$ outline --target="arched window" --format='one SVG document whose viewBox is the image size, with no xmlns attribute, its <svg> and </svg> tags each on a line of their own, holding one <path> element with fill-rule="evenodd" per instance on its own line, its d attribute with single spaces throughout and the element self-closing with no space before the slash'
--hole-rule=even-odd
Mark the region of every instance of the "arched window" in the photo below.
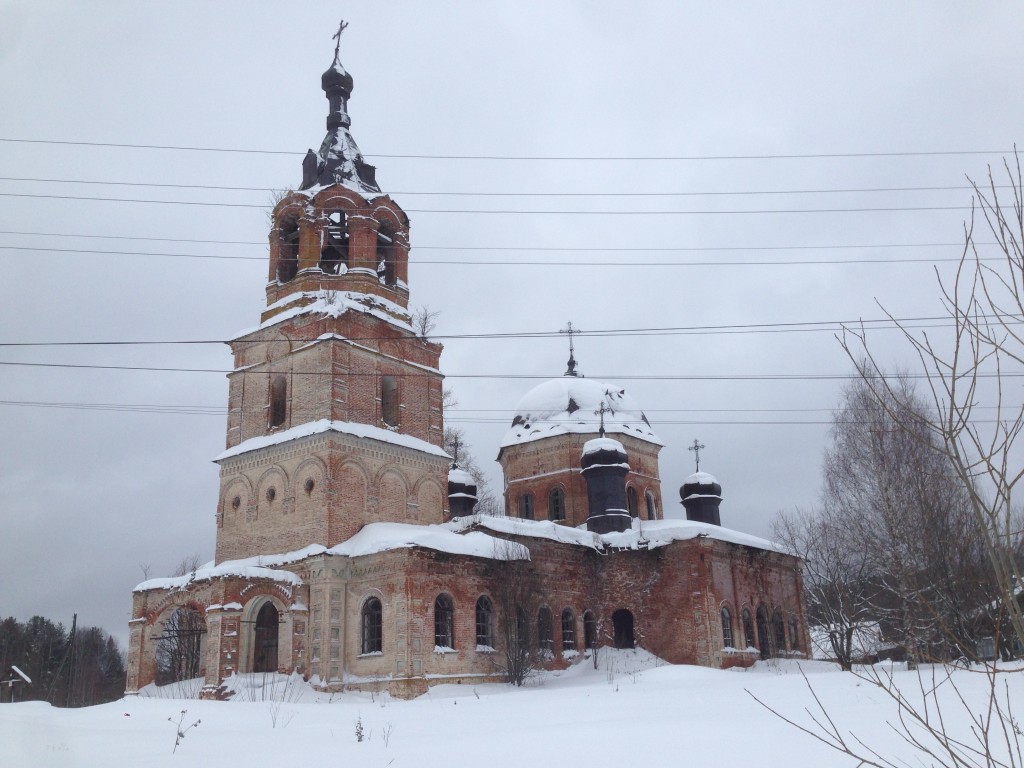
<svg viewBox="0 0 1024 768">
<path fill-rule="evenodd" d="M 553 651 L 553 626 L 551 610 L 547 607 L 539 608 L 537 624 L 538 628 L 537 632 L 538 648 L 540 651 L 549 653 Z"/>
<path fill-rule="evenodd" d="M 349 238 L 346 216 L 344 212 L 338 211 L 328 211 L 326 215 L 326 226 L 324 231 L 323 242 L 319 264 L 320 268 L 324 273 L 333 275 L 344 274 L 347 270 L 349 258 L 348 250 Z"/>
<path fill-rule="evenodd" d="M 476 629 L 476 639 L 479 651 L 481 648 L 492 649 L 494 644 L 493 639 L 493 606 L 490 600 L 487 596 L 481 596 L 476 603 L 475 615 Z"/>
<path fill-rule="evenodd" d="M 657 509 L 654 495 L 651 491 L 647 491 L 645 495 L 646 509 L 648 520 L 654 520 L 658 519 Z"/>
<path fill-rule="evenodd" d="M 786 649 L 785 624 L 781 613 L 777 609 L 772 616 L 772 628 L 774 645 L 777 653 L 783 653 Z"/>
<path fill-rule="evenodd" d="M 723 606 L 721 610 L 721 615 L 723 642 L 723 647 L 728 648 L 734 648 L 731 612 L 727 606 Z"/>
<path fill-rule="evenodd" d="M 379 281 L 383 284 L 391 286 L 395 285 L 397 281 L 397 268 L 395 257 L 397 250 L 394 244 L 393 236 L 390 232 L 379 230 L 377 234 L 377 251 L 378 263 L 377 272 Z"/>
<path fill-rule="evenodd" d="M 799 643 L 798 638 L 799 638 L 797 621 L 794 616 L 789 616 L 789 626 L 790 644 L 791 650 L 795 651 L 799 650 Z"/>
<path fill-rule="evenodd" d="M 562 648 L 563 652 L 572 651 L 576 651 L 575 618 L 574 614 L 571 608 L 566 608 L 562 611 L 561 618 L 562 642 Z"/>
<path fill-rule="evenodd" d="M 435 646 L 441 648 L 454 649 L 454 612 L 452 600 L 448 595 L 441 594 L 436 598 L 434 607 L 435 619 Z"/>
<path fill-rule="evenodd" d="M 362 610 L 362 631 L 361 654 L 382 653 L 382 603 L 377 597 L 371 597 L 364 604 Z"/>
<path fill-rule="evenodd" d="M 200 675 L 204 654 L 206 626 L 202 614 L 190 607 L 182 607 L 175 610 L 163 624 L 163 631 L 158 640 L 155 657 L 156 665 L 156 684 L 161 685 L 195 678 Z"/>
<path fill-rule="evenodd" d="M 525 493 L 520 496 L 518 505 L 519 509 L 519 517 L 523 519 L 534 519 L 534 506 L 532 493 Z"/>
<path fill-rule="evenodd" d="M 755 648 L 756 646 L 753 623 L 749 609 L 744 608 L 741 614 L 744 636 L 744 640 L 746 648 Z"/>
<path fill-rule="evenodd" d="M 556 521 L 564 520 L 565 516 L 565 508 L 564 493 L 561 488 L 557 487 L 551 490 L 549 496 L 549 520 Z"/>
<path fill-rule="evenodd" d="M 635 488 L 630 485 L 627 489 L 627 509 L 630 516 L 634 518 L 638 517 L 639 511 L 639 507 L 638 494 Z"/>
<path fill-rule="evenodd" d="M 592 649 L 597 647 L 597 626 L 596 619 L 592 611 L 586 610 L 583 618 L 584 626 L 584 644 L 586 649 Z"/>
<path fill-rule="evenodd" d="M 278 282 L 283 283 L 289 282 L 296 276 L 298 268 L 298 256 L 299 234 L 297 223 L 293 221 L 284 223 L 279 235 L 279 243 L 277 277 Z"/>
<path fill-rule="evenodd" d="M 271 381 L 270 390 L 269 419 L 269 425 L 271 428 L 283 425 L 286 419 L 287 407 L 287 379 L 283 376 L 277 376 Z"/>
<path fill-rule="evenodd" d="M 769 658 L 771 655 L 770 639 L 767 613 L 764 607 L 760 605 L 756 612 L 757 645 L 763 658 Z"/>
<path fill-rule="evenodd" d="M 383 376 L 381 380 L 381 414 L 384 424 L 391 427 L 398 426 L 399 422 L 399 410 L 398 387 L 397 378 L 393 376 Z"/>
</svg>

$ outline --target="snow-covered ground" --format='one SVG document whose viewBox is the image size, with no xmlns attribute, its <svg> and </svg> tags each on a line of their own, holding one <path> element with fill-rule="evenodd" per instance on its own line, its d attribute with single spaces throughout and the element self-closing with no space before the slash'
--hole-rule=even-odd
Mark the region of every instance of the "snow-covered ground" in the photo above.
<svg viewBox="0 0 1024 768">
<path fill-rule="evenodd" d="M 237 695 L 230 703 L 167 698 L 168 688 L 101 706 L 67 711 L 36 702 L 0 705 L 0 765 L 18 767 L 221 765 L 332 765 L 503 768 L 507 766 L 759 766 L 841 766 L 857 764 L 780 720 L 754 699 L 805 725 L 816 708 L 809 684 L 843 735 L 852 734 L 889 759 L 903 757 L 920 766 L 906 742 L 885 723 L 898 723 L 893 700 L 868 682 L 824 662 L 772 661 L 747 670 L 718 671 L 699 667 L 666 665 L 644 652 L 601 650 L 597 670 L 588 658 L 567 671 L 538 675 L 520 690 L 506 685 L 442 685 L 411 702 L 366 693 L 322 694 L 287 676 L 247 676 L 236 681 Z M 967 735 L 970 717 L 958 695 L 979 709 L 988 688 L 988 677 L 978 671 L 923 667 L 920 674 L 892 665 L 881 667 L 912 701 L 921 701 L 921 691 L 936 688 L 948 729 Z M 1012 700 L 1024 701 L 1024 671 L 999 675 Z M 178 721 L 184 728 L 197 721 L 174 750 Z"/>
</svg>

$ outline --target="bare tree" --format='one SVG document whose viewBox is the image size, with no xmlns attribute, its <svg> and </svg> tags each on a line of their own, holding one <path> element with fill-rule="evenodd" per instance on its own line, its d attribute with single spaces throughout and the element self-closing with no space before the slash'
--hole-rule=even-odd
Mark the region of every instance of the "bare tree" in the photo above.
<svg viewBox="0 0 1024 768">
<path fill-rule="evenodd" d="M 163 630 L 156 648 L 157 684 L 161 685 L 195 678 L 199 676 L 201 668 L 203 637 L 206 631 L 204 619 L 197 610 L 186 607 L 176 609 L 163 624 Z"/>
<path fill-rule="evenodd" d="M 537 617 L 541 601 L 538 576 L 529 559 L 529 552 L 524 545 L 502 539 L 495 547 L 495 558 L 498 563 L 495 581 L 494 597 L 496 602 L 500 660 L 499 665 L 511 684 L 521 686 L 538 666 L 541 656 L 531 629 Z"/>
<path fill-rule="evenodd" d="M 440 310 L 431 310 L 427 304 L 416 308 L 412 313 L 411 318 L 411 323 L 415 332 L 420 339 L 427 341 L 436 327 L 438 318 L 440 314 Z"/>
</svg>

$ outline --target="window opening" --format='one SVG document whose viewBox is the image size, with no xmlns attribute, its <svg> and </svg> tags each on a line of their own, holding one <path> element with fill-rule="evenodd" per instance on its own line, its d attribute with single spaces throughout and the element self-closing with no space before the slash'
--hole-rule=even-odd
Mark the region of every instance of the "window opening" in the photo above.
<svg viewBox="0 0 1024 768">
<path fill-rule="evenodd" d="M 398 387 L 397 378 L 393 376 L 383 376 L 381 386 L 381 408 L 382 420 L 385 425 L 393 427 L 398 426 L 398 416 L 399 412 L 398 403 Z"/>
<path fill-rule="evenodd" d="M 751 615 L 749 610 L 744 608 L 741 614 L 741 618 L 743 627 L 745 647 L 750 648 L 755 648 L 756 646 L 753 624 Z"/>
<path fill-rule="evenodd" d="M 454 626 L 454 610 L 451 598 L 446 595 L 440 595 L 436 598 L 434 607 L 435 619 L 435 646 L 441 648 L 454 648 L 453 630 Z"/>
<path fill-rule="evenodd" d="M 785 623 L 782 616 L 779 611 L 775 611 L 772 618 L 772 623 L 773 637 L 776 653 L 783 653 L 786 649 Z"/>
<path fill-rule="evenodd" d="M 634 518 L 638 517 L 639 511 L 638 493 L 634 487 L 630 486 L 627 489 L 627 509 L 630 516 Z"/>
<path fill-rule="evenodd" d="M 563 652 L 576 650 L 575 621 L 574 613 L 571 608 L 566 608 L 562 611 L 561 618 L 562 640 L 562 646 Z"/>
<path fill-rule="evenodd" d="M 194 679 L 200 675 L 204 652 L 206 627 L 203 616 L 193 608 L 182 607 L 174 611 L 163 625 L 163 630 L 156 647 L 156 685 L 163 685 L 179 681 Z"/>
<path fill-rule="evenodd" d="M 476 603 L 476 629 L 477 647 L 493 648 L 493 607 L 489 598 L 485 596 L 481 596 Z"/>
<path fill-rule="evenodd" d="M 549 495 L 549 518 L 553 521 L 557 521 L 564 520 L 565 514 L 564 491 L 557 487 L 552 489 Z"/>
<path fill-rule="evenodd" d="M 763 658 L 768 658 L 771 656 L 770 639 L 767 614 L 763 606 L 757 609 L 756 618 L 758 646 Z"/>
<path fill-rule="evenodd" d="M 319 264 L 320 268 L 324 273 L 333 275 L 344 274 L 347 270 L 349 259 L 348 247 L 349 239 L 346 214 L 340 211 L 331 211 L 326 214 L 326 225 L 323 237 L 323 246 L 321 252 Z"/>
<path fill-rule="evenodd" d="M 271 428 L 283 425 L 286 419 L 287 403 L 287 379 L 283 376 L 277 376 L 272 380 L 270 390 L 269 425 Z"/>
<path fill-rule="evenodd" d="M 721 616 L 723 640 L 723 647 L 730 648 L 734 647 L 731 613 L 727 607 L 723 606 L 721 610 Z"/>
<path fill-rule="evenodd" d="M 538 613 L 538 649 L 543 652 L 551 653 L 553 650 L 553 626 L 552 615 L 550 609 L 546 607 L 541 607 Z"/>
<path fill-rule="evenodd" d="M 629 610 L 623 609 L 619 609 L 613 613 L 612 618 L 615 647 L 621 649 L 635 648 L 634 625 L 634 619 L 633 615 Z"/>
<path fill-rule="evenodd" d="M 791 616 L 789 619 L 790 646 L 793 651 L 799 650 L 797 623 L 796 618 Z"/>
<path fill-rule="evenodd" d="M 597 624 L 594 614 L 589 610 L 585 611 L 583 619 L 584 623 L 584 644 L 586 649 L 592 649 L 597 647 Z"/>
<path fill-rule="evenodd" d="M 649 520 L 654 520 L 658 519 L 657 510 L 654 496 L 651 491 L 646 491 L 645 497 L 647 516 Z"/>
<path fill-rule="evenodd" d="M 377 245 L 378 263 L 377 272 L 379 281 L 383 284 L 391 286 L 395 285 L 397 281 L 397 273 L 395 259 L 396 250 L 393 239 L 390 234 L 378 230 L 377 237 Z"/>
<path fill-rule="evenodd" d="M 362 631 L 361 654 L 382 653 L 382 603 L 377 597 L 371 597 L 364 603 L 362 611 Z"/>
<path fill-rule="evenodd" d="M 513 647 L 517 648 L 522 652 L 528 652 L 529 646 L 529 627 L 526 613 L 521 606 L 516 606 L 515 612 L 514 636 L 512 639 L 513 643 Z"/>
<path fill-rule="evenodd" d="M 278 282 L 285 283 L 293 279 L 297 275 L 298 264 L 299 229 L 295 221 L 284 224 L 279 236 L 279 244 L 277 278 Z"/>
<path fill-rule="evenodd" d="M 528 493 L 524 493 L 519 498 L 519 517 L 523 519 L 534 519 L 534 507 L 532 494 Z"/>
<path fill-rule="evenodd" d="M 280 619 L 278 609 L 268 600 L 259 610 L 254 627 L 254 637 L 253 672 L 276 672 L 278 668 L 278 636 Z"/>
</svg>

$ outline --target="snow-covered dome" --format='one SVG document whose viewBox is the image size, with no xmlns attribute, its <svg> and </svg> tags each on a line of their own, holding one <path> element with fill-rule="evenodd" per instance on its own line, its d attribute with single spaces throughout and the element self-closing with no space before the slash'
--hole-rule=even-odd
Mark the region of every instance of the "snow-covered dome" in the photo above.
<svg viewBox="0 0 1024 768">
<path fill-rule="evenodd" d="M 598 433 L 601 421 L 599 410 L 604 406 L 604 427 L 606 433 L 628 435 L 660 446 L 664 445 L 652 429 L 646 417 L 635 401 L 622 387 L 588 378 L 565 376 L 539 384 L 522 398 L 517 406 L 511 426 L 501 443 L 502 448 L 548 437 L 572 433 Z"/>
</svg>

